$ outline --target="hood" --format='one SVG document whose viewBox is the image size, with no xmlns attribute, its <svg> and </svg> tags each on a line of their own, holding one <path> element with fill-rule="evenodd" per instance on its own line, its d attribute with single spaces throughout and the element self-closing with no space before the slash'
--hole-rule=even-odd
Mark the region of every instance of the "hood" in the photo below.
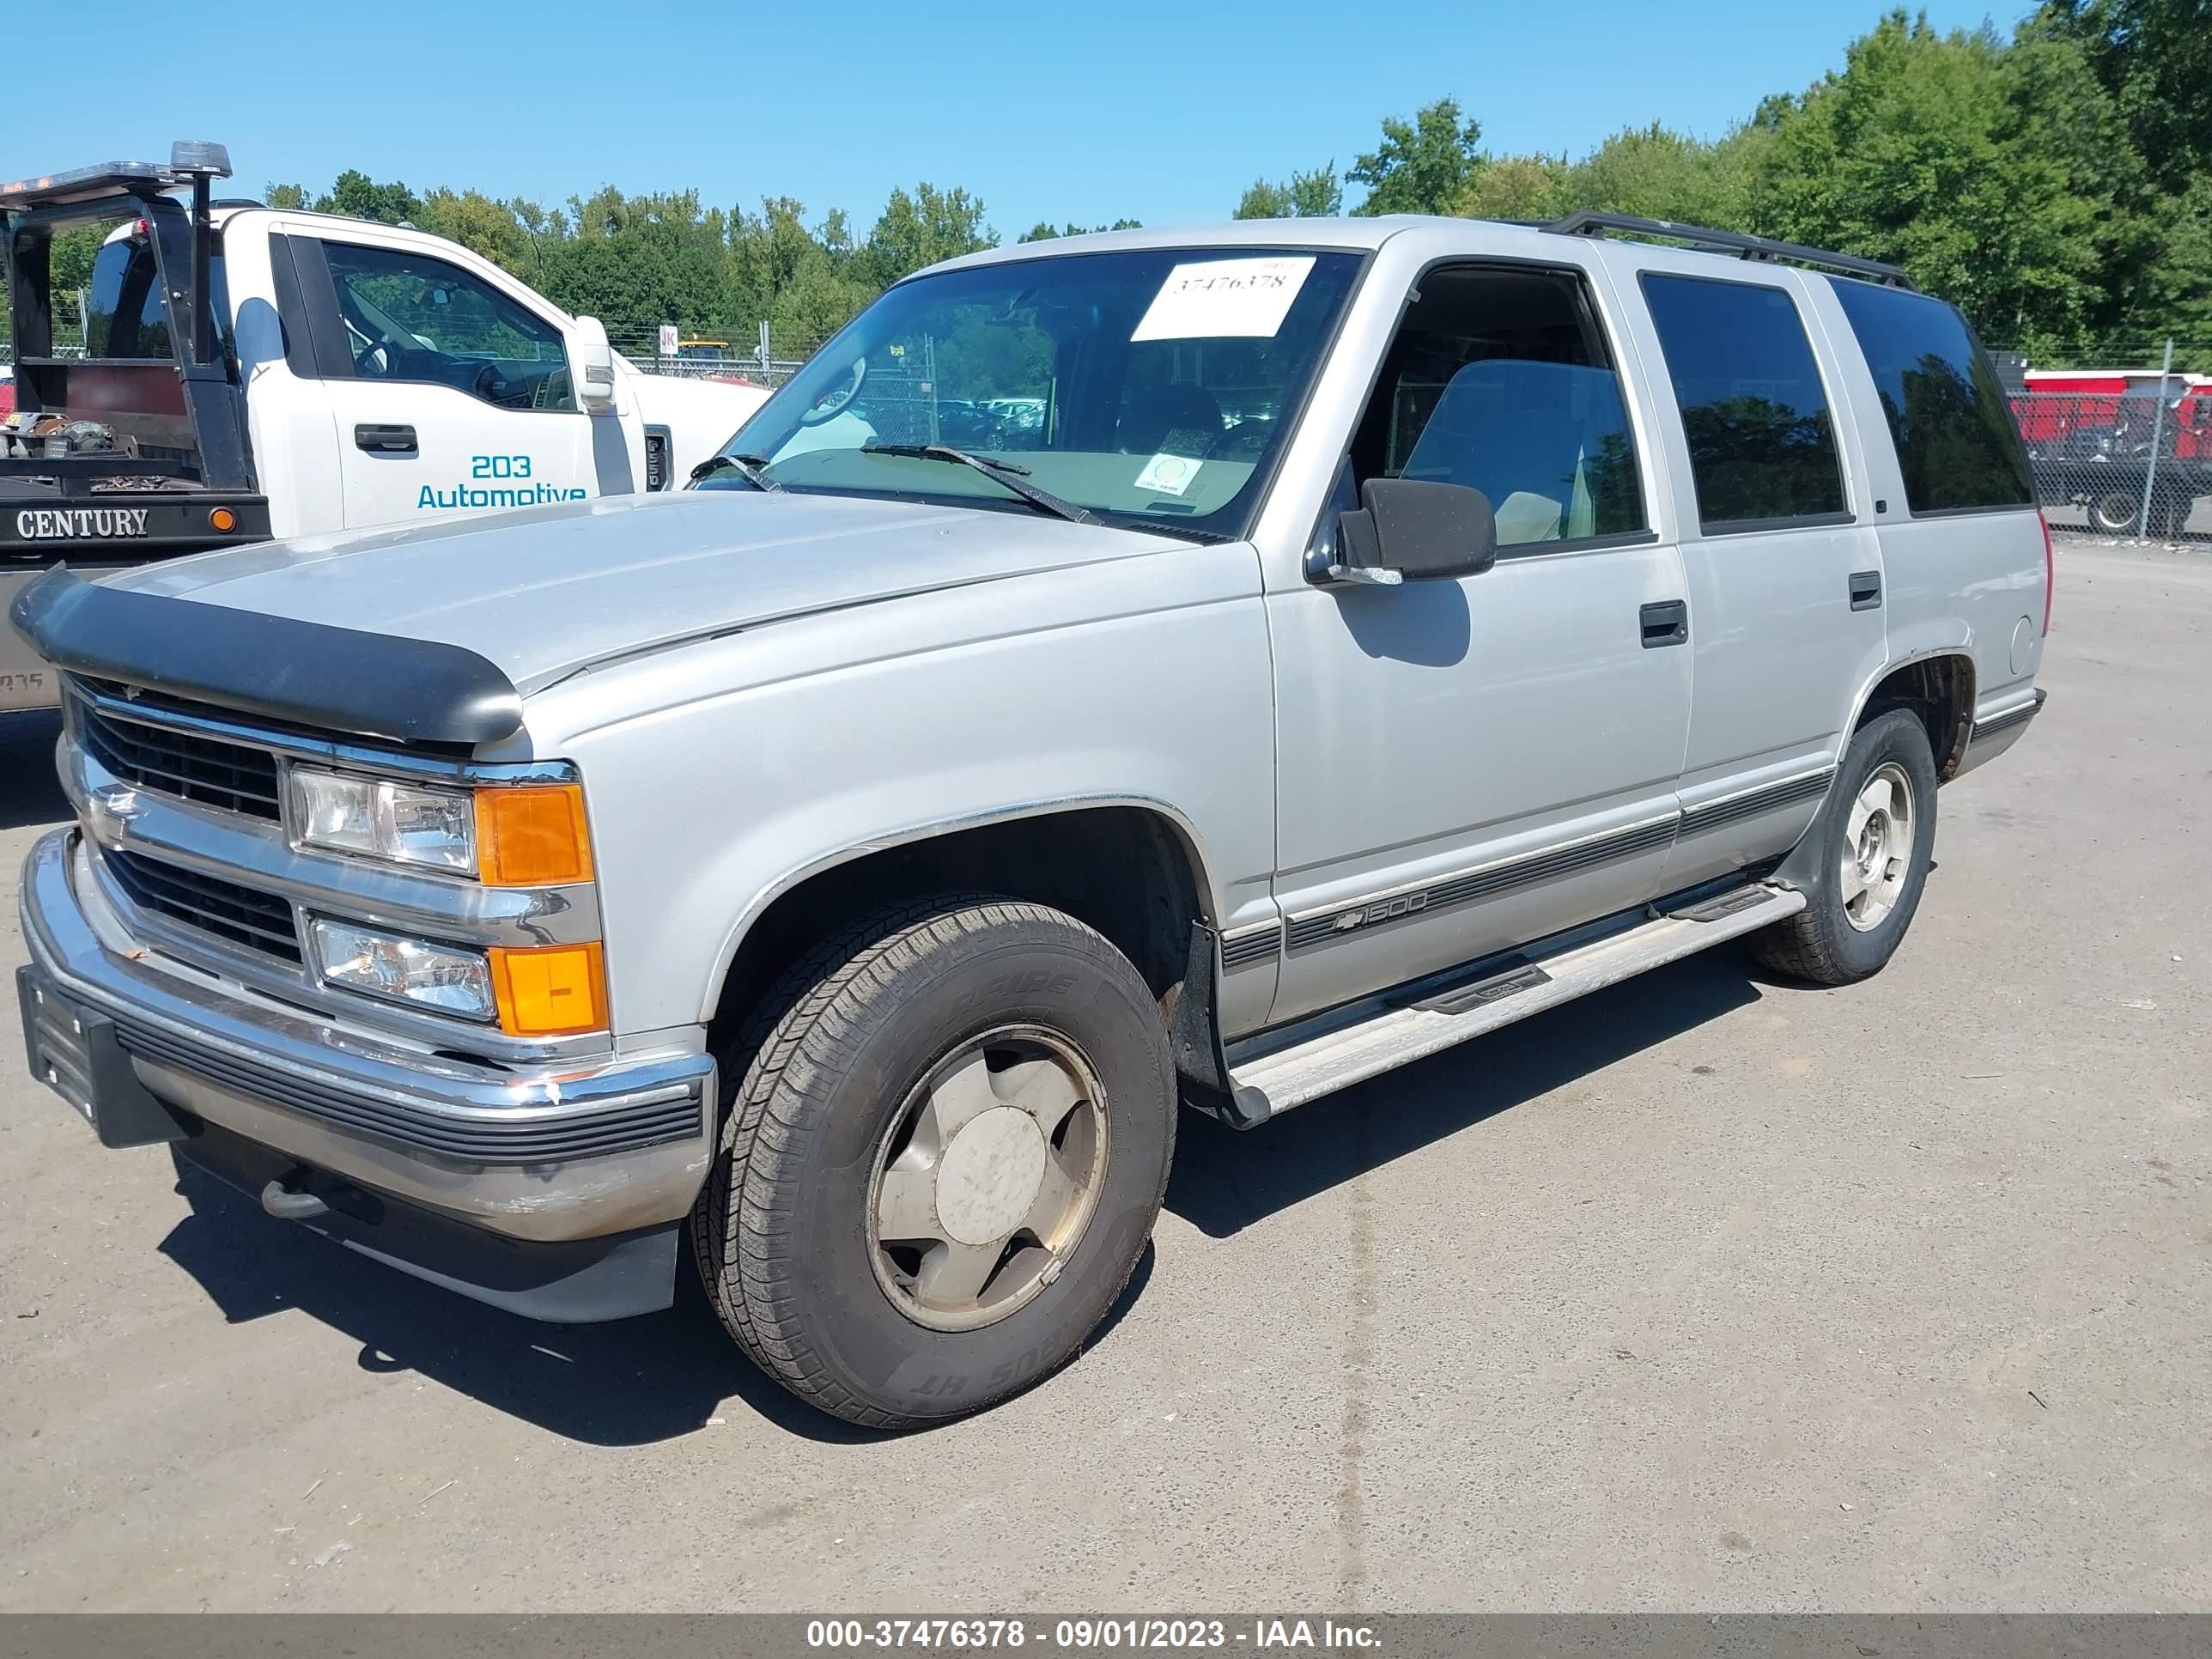
<svg viewBox="0 0 2212 1659">
<path fill-rule="evenodd" d="M 879 499 L 714 490 L 611 497 L 421 526 L 392 527 L 245 546 L 143 568 L 109 580 L 113 587 L 320 624 L 459 646 L 489 659 L 526 696 L 595 661 L 799 615 L 1164 550 L 1181 544 L 1171 538 L 985 508 L 940 507 Z"/>
</svg>

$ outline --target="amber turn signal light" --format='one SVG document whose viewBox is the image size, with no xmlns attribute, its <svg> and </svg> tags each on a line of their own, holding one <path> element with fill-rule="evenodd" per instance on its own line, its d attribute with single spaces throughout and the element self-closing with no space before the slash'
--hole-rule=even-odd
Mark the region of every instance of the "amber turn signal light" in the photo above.
<svg viewBox="0 0 2212 1659">
<path fill-rule="evenodd" d="M 476 833 L 479 877 L 486 884 L 499 886 L 538 886 L 582 882 L 592 878 L 592 866 L 581 789 L 577 784 L 546 786 L 488 787 L 475 791 Z"/>
<path fill-rule="evenodd" d="M 501 1030 L 513 1036 L 550 1036 L 602 1030 L 608 1025 L 601 944 L 592 943 L 542 947 L 493 947 L 488 957 Z"/>
<path fill-rule="evenodd" d="M 235 515 L 230 509 L 224 507 L 216 507 L 210 510 L 209 516 L 210 526 L 217 532 L 228 533 L 235 529 L 238 522 Z"/>
</svg>

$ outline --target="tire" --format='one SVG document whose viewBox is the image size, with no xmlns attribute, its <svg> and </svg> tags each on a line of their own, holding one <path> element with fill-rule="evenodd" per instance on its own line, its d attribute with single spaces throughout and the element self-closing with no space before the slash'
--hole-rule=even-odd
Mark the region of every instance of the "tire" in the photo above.
<svg viewBox="0 0 2212 1659">
<path fill-rule="evenodd" d="M 1868 978 L 1886 965 L 1909 929 L 1924 885 L 1934 844 L 1937 781 L 1928 733 L 1916 713 L 1894 708 L 1870 718 L 1853 734 L 1822 809 L 1806 835 L 1814 854 L 1814 873 L 1803 885 L 1808 903 L 1802 911 L 1750 937 L 1754 958 L 1772 970 L 1820 985 L 1839 986 Z M 1887 805 L 1861 817 L 1856 809 L 1879 781 L 1888 788 Z M 1881 878 L 1856 892 L 1844 866 L 1847 843 L 1862 882 L 1878 862 Z M 1894 806 L 1897 791 L 1904 791 L 1906 818 L 1900 824 Z M 1866 832 L 1869 824 L 1878 842 L 1870 848 Z M 1905 860 L 1902 869 L 1890 869 L 1897 857 Z"/>
<path fill-rule="evenodd" d="M 1064 913 L 1012 899 L 962 894 L 884 908 L 842 931 L 790 970 L 737 1046 L 720 1154 L 691 1218 L 696 1255 L 711 1300 L 732 1337 L 769 1376 L 819 1409 L 867 1427 L 914 1427 L 978 1411 L 1030 1384 L 1071 1358 L 1121 1293 L 1152 1234 L 1172 1160 L 1176 1097 L 1164 1026 L 1152 992 L 1127 960 L 1098 933 Z M 1002 1245 L 989 1240 L 1020 1209 Z M 996 1267 L 973 1267 L 995 1249 Z"/>
<path fill-rule="evenodd" d="M 2115 489 L 2107 489 L 2091 497 L 2089 504 L 2091 516 L 2099 528 L 2111 534 L 2122 535 L 2131 533 L 2138 521 L 2141 502 L 2140 493 Z"/>
</svg>

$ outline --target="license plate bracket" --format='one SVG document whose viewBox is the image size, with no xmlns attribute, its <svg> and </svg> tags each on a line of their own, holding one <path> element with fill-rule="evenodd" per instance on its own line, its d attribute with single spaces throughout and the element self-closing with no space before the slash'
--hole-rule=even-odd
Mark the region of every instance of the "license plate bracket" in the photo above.
<svg viewBox="0 0 2212 1659">
<path fill-rule="evenodd" d="M 191 1133 L 182 1118 L 148 1091 L 135 1072 L 113 1021 L 64 997 L 52 981 L 31 965 L 18 968 L 16 976 L 26 1051 L 32 1075 L 66 1099 L 91 1125 L 103 1146 L 122 1148 L 181 1140 Z"/>
</svg>

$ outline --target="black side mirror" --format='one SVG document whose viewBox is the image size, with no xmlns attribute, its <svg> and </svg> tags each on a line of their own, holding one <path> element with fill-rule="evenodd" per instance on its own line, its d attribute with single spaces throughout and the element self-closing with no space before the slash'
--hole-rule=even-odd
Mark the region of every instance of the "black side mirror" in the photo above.
<svg viewBox="0 0 2212 1659">
<path fill-rule="evenodd" d="M 1497 536 L 1492 505 L 1481 491 L 1464 485 L 1416 479 L 1374 477 L 1362 485 L 1361 507 L 1340 514 L 1338 569 L 1329 573 L 1343 580 L 1393 582 L 1397 580 L 1450 579 L 1488 571 L 1497 559 Z"/>
</svg>

